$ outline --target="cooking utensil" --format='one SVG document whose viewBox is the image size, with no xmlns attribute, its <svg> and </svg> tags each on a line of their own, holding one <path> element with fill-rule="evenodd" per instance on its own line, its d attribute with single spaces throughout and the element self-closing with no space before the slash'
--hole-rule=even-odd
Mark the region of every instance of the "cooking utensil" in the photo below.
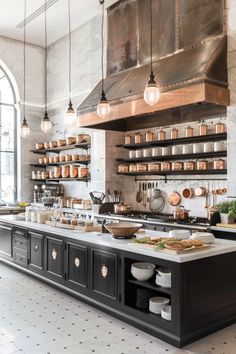
<svg viewBox="0 0 236 354">
<path fill-rule="evenodd" d="M 193 189 L 188 187 L 188 188 L 183 189 L 182 194 L 183 197 L 187 199 L 191 199 L 194 195 L 194 191 Z"/>
<path fill-rule="evenodd" d="M 141 182 L 139 182 L 139 189 L 137 193 L 136 194 L 136 202 L 138 203 L 142 202 L 143 197 L 141 187 Z"/>
<path fill-rule="evenodd" d="M 161 212 L 164 208 L 165 204 L 165 200 L 161 192 L 162 191 L 158 189 L 154 189 L 152 192 L 152 194 L 149 203 L 149 207 L 151 211 L 157 213 Z"/>
<path fill-rule="evenodd" d="M 206 192 L 206 188 L 204 187 L 199 187 L 195 188 L 195 195 L 199 197 L 201 196 L 205 196 L 207 191 Z"/>
<path fill-rule="evenodd" d="M 131 206 L 128 205 L 123 202 L 118 203 L 120 204 L 115 204 L 114 207 L 114 212 L 117 214 L 127 214 L 131 212 L 132 210 L 131 211 Z"/>
<path fill-rule="evenodd" d="M 179 205 L 180 201 L 181 201 L 181 197 L 179 193 L 178 192 L 175 192 L 171 193 L 168 197 L 168 201 L 171 206 L 175 206 Z"/>
<path fill-rule="evenodd" d="M 173 212 L 173 216 L 175 220 L 187 220 L 189 217 L 189 210 L 187 210 L 183 207 L 185 206 L 179 206 L 181 207 L 177 207 Z"/>
<path fill-rule="evenodd" d="M 144 183 L 142 184 L 143 188 L 143 206 L 146 207 L 146 183 Z"/>
<path fill-rule="evenodd" d="M 99 192 L 93 191 L 95 192 L 90 192 L 89 194 L 94 205 L 95 204 L 102 204 L 103 199 L 104 201 L 105 195 L 105 194 L 101 192 Z M 100 194 L 100 196 L 95 196 L 95 194 Z"/>
</svg>

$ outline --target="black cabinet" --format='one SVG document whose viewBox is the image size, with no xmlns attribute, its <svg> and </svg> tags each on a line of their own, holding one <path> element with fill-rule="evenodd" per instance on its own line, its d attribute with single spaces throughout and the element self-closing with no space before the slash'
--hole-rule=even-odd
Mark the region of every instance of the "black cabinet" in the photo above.
<svg viewBox="0 0 236 354">
<path fill-rule="evenodd" d="M 0 224 L 0 256 L 7 259 L 11 259 L 12 257 L 12 228 L 9 226 L 4 225 Z"/>
<path fill-rule="evenodd" d="M 64 282 L 64 241 L 63 241 L 59 239 L 47 236 L 46 237 L 46 246 L 45 257 L 46 263 L 46 273 L 48 277 L 58 282 Z"/>
<path fill-rule="evenodd" d="M 88 274 L 87 247 L 68 242 L 66 245 L 66 282 L 68 286 L 76 290 L 82 290 L 80 291 L 86 290 L 87 286 L 88 279 L 87 274 Z"/>
<path fill-rule="evenodd" d="M 29 235 L 29 269 L 38 273 L 42 273 L 43 271 L 44 265 L 44 261 L 43 257 L 44 253 L 44 236 L 41 234 L 30 232 Z"/>
<path fill-rule="evenodd" d="M 91 280 L 92 282 L 91 287 L 92 292 L 112 299 L 117 301 L 117 291 L 118 275 L 117 268 L 118 264 L 117 260 L 118 260 L 117 254 L 103 251 L 95 249 L 91 249 L 91 273 L 92 271 Z"/>
<path fill-rule="evenodd" d="M 19 265 L 26 267 L 28 266 L 28 234 L 27 230 L 20 228 L 13 228 L 12 236 L 13 242 L 13 261 Z"/>
</svg>

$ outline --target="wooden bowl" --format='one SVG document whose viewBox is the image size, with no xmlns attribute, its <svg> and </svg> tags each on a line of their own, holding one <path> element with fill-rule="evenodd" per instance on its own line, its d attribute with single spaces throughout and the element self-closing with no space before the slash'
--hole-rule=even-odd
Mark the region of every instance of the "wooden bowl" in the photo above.
<svg viewBox="0 0 236 354">
<path fill-rule="evenodd" d="M 112 234 L 114 238 L 127 239 L 132 238 L 135 233 L 142 227 L 142 224 L 136 223 L 129 223 L 122 222 L 118 223 L 112 223 L 106 224 L 104 225 L 107 230 Z"/>
</svg>

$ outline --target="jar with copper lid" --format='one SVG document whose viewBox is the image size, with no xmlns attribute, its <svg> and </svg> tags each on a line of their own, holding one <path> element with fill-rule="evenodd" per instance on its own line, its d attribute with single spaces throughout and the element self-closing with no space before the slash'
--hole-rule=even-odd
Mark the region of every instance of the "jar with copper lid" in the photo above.
<svg viewBox="0 0 236 354">
<path fill-rule="evenodd" d="M 148 171 L 151 172 L 156 172 L 160 171 L 161 165 L 160 163 L 149 163 L 148 166 Z"/>
<path fill-rule="evenodd" d="M 208 161 L 204 160 L 199 160 L 201 161 L 197 161 L 196 167 L 197 165 L 197 170 L 207 170 L 208 168 Z"/>
<path fill-rule="evenodd" d="M 66 145 L 66 140 L 64 139 L 61 139 L 57 140 L 57 144 L 59 148 L 60 147 Z"/>
<path fill-rule="evenodd" d="M 131 144 L 132 143 L 132 139 L 131 135 L 127 134 L 126 136 L 125 134 L 125 144 Z"/>
<path fill-rule="evenodd" d="M 137 165 L 135 164 L 130 164 L 129 167 L 129 172 L 137 172 Z"/>
<path fill-rule="evenodd" d="M 137 164 L 137 172 L 146 172 L 147 170 L 147 164 Z"/>
<path fill-rule="evenodd" d="M 68 154 L 66 154 L 65 159 L 65 161 L 72 161 L 72 155 Z"/>
<path fill-rule="evenodd" d="M 166 136 L 166 132 L 165 131 L 161 129 L 158 133 L 158 140 L 165 140 Z"/>
<path fill-rule="evenodd" d="M 85 167 L 78 167 L 78 177 L 80 178 L 84 178 L 89 177 L 89 169 Z"/>
<path fill-rule="evenodd" d="M 57 141 L 50 141 L 49 144 L 49 148 L 56 148 L 57 146 Z"/>
<path fill-rule="evenodd" d="M 49 157 L 44 157 L 44 162 L 45 164 L 49 163 Z"/>
<path fill-rule="evenodd" d="M 80 159 L 80 154 L 79 156 L 79 154 L 72 154 L 72 161 L 76 161 Z M 80 160 L 85 160 L 87 159 L 83 158 Z"/>
<path fill-rule="evenodd" d="M 54 170 L 49 170 L 49 178 L 52 179 L 54 178 Z"/>
<path fill-rule="evenodd" d="M 217 122 L 219 123 L 216 123 L 215 128 L 215 132 L 216 134 L 220 133 L 224 133 L 226 131 L 226 127 L 224 123 L 220 122 Z"/>
<path fill-rule="evenodd" d="M 71 145 L 76 143 L 76 137 L 70 137 L 66 138 L 66 145 Z"/>
<path fill-rule="evenodd" d="M 166 161 L 164 162 L 162 162 L 161 165 L 161 171 L 170 171 L 171 167 L 171 163 Z"/>
<path fill-rule="evenodd" d="M 214 170 L 223 170 L 225 167 L 225 161 L 222 159 L 217 159 L 219 160 L 214 160 L 213 165 Z"/>
<path fill-rule="evenodd" d="M 59 161 L 59 156 L 54 156 L 54 163 L 60 162 Z"/>
<path fill-rule="evenodd" d="M 59 166 L 55 166 L 54 169 L 54 178 L 61 178 L 61 167 Z"/>
<path fill-rule="evenodd" d="M 208 133 L 208 125 L 207 125 L 203 122 L 199 127 L 199 134 L 200 136 L 205 135 L 209 134 Z"/>
<path fill-rule="evenodd" d="M 38 161 L 39 164 L 43 164 L 44 162 L 44 158 L 39 158 Z"/>
<path fill-rule="evenodd" d="M 118 167 L 118 172 L 122 173 L 126 173 L 129 172 L 129 165 L 124 164 L 120 164 Z"/>
<path fill-rule="evenodd" d="M 64 165 L 63 167 L 62 165 L 61 172 L 62 178 L 69 178 L 70 176 L 70 166 L 68 165 Z"/>
<path fill-rule="evenodd" d="M 83 135 L 84 134 L 80 134 L 76 135 L 76 143 L 79 144 L 83 142 L 84 142 Z"/>
<path fill-rule="evenodd" d="M 142 142 L 142 135 L 140 133 L 136 133 L 134 137 L 134 140 L 135 144 L 138 144 Z"/>
<path fill-rule="evenodd" d="M 42 174 L 42 179 L 48 179 L 49 177 L 49 172 L 47 171 L 43 171 Z"/>
<path fill-rule="evenodd" d="M 171 166 L 171 170 L 174 171 L 179 171 L 183 169 L 183 163 L 181 162 L 172 162 Z"/>
<path fill-rule="evenodd" d="M 74 165 L 71 165 L 70 168 L 70 177 L 73 178 L 77 178 L 78 176 L 78 166 Z"/>
<path fill-rule="evenodd" d="M 50 156 L 49 159 L 49 163 L 54 163 L 54 157 Z"/>
<path fill-rule="evenodd" d="M 174 127 L 171 131 L 171 139 L 177 139 L 178 137 L 178 130 L 175 128 Z"/>
<path fill-rule="evenodd" d="M 60 155 L 59 158 L 60 163 L 61 162 L 65 162 L 65 155 Z"/>
<path fill-rule="evenodd" d="M 185 137 L 193 137 L 193 135 L 194 129 L 190 126 L 189 126 L 185 128 Z"/>
<path fill-rule="evenodd" d="M 190 171 L 195 169 L 195 162 L 193 161 L 185 161 L 184 164 L 184 170 L 186 171 Z"/>
<path fill-rule="evenodd" d="M 44 148 L 47 149 L 51 146 L 50 145 L 49 142 L 44 142 Z"/>
<path fill-rule="evenodd" d="M 154 133 L 150 131 L 148 131 L 145 135 L 145 140 L 146 142 L 150 142 L 154 140 Z"/>
</svg>

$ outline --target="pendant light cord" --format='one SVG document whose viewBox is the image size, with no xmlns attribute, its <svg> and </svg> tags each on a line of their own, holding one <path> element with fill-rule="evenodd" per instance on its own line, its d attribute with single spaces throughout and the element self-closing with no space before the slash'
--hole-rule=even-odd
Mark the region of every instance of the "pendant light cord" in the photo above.
<svg viewBox="0 0 236 354">
<path fill-rule="evenodd" d="M 68 25 L 69 29 L 68 33 L 69 37 L 69 101 L 71 101 L 72 90 L 71 77 L 71 65 L 72 57 L 71 34 L 71 11 L 70 0 L 68 0 Z"/>
<path fill-rule="evenodd" d="M 104 0 L 101 2 L 102 6 L 102 15 L 101 32 L 101 44 L 102 48 L 101 63 L 102 80 L 102 93 L 104 93 L 104 65 L 103 67 L 104 63 L 104 8 L 105 2 Z"/>
<path fill-rule="evenodd" d="M 152 0 L 150 0 L 149 5 L 150 3 L 150 52 L 151 68 L 151 75 L 153 75 L 153 57 L 152 59 L 153 53 L 153 47 L 152 49 L 153 41 L 153 25 L 152 21 L 153 23 L 152 14 Z"/>
<path fill-rule="evenodd" d="M 23 72 L 24 82 L 23 99 L 24 102 L 23 107 L 23 123 L 26 123 L 26 119 L 25 116 L 26 110 L 25 105 L 26 105 L 25 101 L 26 97 L 26 0 L 24 2 L 24 26 L 23 43 Z"/>
<path fill-rule="evenodd" d="M 47 47 L 48 43 L 47 36 L 47 0 L 45 0 L 45 21 L 44 25 L 45 35 L 45 112 L 47 112 Z"/>
</svg>

